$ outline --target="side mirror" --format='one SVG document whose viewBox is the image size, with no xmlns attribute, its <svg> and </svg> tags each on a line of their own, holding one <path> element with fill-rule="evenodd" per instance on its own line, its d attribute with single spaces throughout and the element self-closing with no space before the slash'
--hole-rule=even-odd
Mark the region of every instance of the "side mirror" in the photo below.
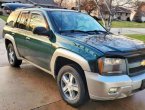
<svg viewBox="0 0 145 110">
<path fill-rule="evenodd" d="M 32 30 L 33 34 L 42 35 L 46 36 L 51 37 L 52 31 L 48 31 L 45 27 L 36 27 Z"/>
</svg>

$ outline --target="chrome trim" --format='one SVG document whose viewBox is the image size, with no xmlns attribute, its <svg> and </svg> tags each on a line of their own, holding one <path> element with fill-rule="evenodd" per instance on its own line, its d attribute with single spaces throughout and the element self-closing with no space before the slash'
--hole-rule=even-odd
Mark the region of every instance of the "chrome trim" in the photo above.
<svg viewBox="0 0 145 110">
<path fill-rule="evenodd" d="M 75 76 L 70 72 L 67 72 L 63 74 L 61 78 L 60 85 L 61 85 L 61 89 L 64 95 L 67 99 L 72 100 L 78 99 L 79 93 L 80 93 L 79 86 L 78 82 Z"/>
<path fill-rule="evenodd" d="M 136 63 L 132 63 L 128 64 L 128 66 L 129 68 L 133 68 L 141 66 L 141 62 L 134 62 Z"/>
<path fill-rule="evenodd" d="M 12 43 L 17 57 L 17 59 L 21 60 L 22 59 L 19 54 L 17 49 L 15 41 L 13 37 L 14 36 L 8 35 L 10 34 L 5 34 L 4 38 L 6 42 L 6 39 L 10 40 Z"/>
<path fill-rule="evenodd" d="M 54 72 L 55 62 L 58 57 L 61 57 L 69 59 L 77 63 L 81 66 L 84 71 L 91 71 L 90 67 L 87 61 L 88 60 L 86 60 L 82 57 L 79 55 L 75 53 L 65 49 L 60 48 L 56 50 L 53 55 L 50 63 L 50 67 L 53 74 L 52 74 L 55 78 Z"/>
</svg>

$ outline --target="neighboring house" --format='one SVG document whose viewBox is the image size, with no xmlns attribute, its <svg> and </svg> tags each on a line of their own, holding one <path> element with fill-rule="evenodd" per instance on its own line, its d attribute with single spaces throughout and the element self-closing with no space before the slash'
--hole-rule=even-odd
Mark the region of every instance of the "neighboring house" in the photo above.
<svg viewBox="0 0 145 110">
<path fill-rule="evenodd" d="M 118 7 L 111 12 L 113 12 L 115 16 L 114 17 L 119 20 L 130 21 L 131 10 L 127 9 L 123 7 Z"/>
<path fill-rule="evenodd" d="M 131 21 L 130 20 L 131 10 L 127 9 L 123 7 L 113 7 L 112 10 L 111 10 L 114 16 L 114 19 Z M 79 0 L 67 0 L 67 3 L 66 0 L 63 0 L 62 6 L 66 8 L 71 9 L 77 10 L 78 8 L 78 3 L 77 1 Z M 104 16 L 102 16 L 106 19 L 108 18 L 109 14 L 109 12 L 106 5 L 104 4 L 103 0 L 99 3 L 99 4 L 101 8 L 101 12 L 102 12 Z M 98 10 L 96 9 L 90 12 L 92 13 L 89 13 L 90 15 L 98 18 L 99 19 L 101 19 L 101 17 Z M 81 0 L 80 3 L 81 6 L 80 7 L 81 11 L 83 12 L 87 12 L 85 11 L 86 9 L 86 8 L 83 3 L 83 0 Z M 92 7 L 93 5 L 92 4 L 88 5 L 88 6 Z M 88 4 L 89 2 L 89 0 L 88 0 Z"/>
<path fill-rule="evenodd" d="M 47 7 L 58 7 L 58 5 L 53 1 L 55 0 L 27 0 L 27 3 L 31 3 L 37 5 Z"/>
<path fill-rule="evenodd" d="M 134 17 L 133 20 L 139 22 L 145 22 L 145 2 L 141 2 L 140 4 L 139 2 L 139 5 L 137 9 L 135 15 L 134 13 Z"/>
<path fill-rule="evenodd" d="M 127 9 L 123 7 L 112 7 L 111 11 L 114 16 L 113 20 L 114 19 L 122 20 L 125 21 L 130 21 L 131 10 Z M 105 4 L 101 4 L 100 7 L 101 7 L 101 11 L 103 15 L 103 18 L 107 19 L 110 13 L 109 12 L 106 5 Z M 101 17 L 98 10 L 97 9 L 93 11 L 92 11 L 91 15 L 94 16 L 95 16 L 100 19 L 101 19 Z"/>
</svg>

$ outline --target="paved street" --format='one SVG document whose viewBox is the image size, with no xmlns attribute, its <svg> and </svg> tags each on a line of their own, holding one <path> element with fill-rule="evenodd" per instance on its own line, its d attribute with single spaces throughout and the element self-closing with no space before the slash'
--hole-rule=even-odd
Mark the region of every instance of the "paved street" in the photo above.
<svg viewBox="0 0 145 110">
<path fill-rule="evenodd" d="M 141 34 L 145 35 L 145 28 L 113 28 L 112 27 L 111 32 L 115 34 L 121 33 L 119 34 Z"/>
</svg>

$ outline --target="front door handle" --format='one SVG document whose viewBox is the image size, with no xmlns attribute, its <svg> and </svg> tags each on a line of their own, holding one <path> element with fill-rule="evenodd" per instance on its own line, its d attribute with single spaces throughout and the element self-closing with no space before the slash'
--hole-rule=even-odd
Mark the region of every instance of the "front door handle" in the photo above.
<svg viewBox="0 0 145 110">
<path fill-rule="evenodd" d="M 26 37 L 26 40 L 30 40 L 30 37 Z"/>
</svg>

